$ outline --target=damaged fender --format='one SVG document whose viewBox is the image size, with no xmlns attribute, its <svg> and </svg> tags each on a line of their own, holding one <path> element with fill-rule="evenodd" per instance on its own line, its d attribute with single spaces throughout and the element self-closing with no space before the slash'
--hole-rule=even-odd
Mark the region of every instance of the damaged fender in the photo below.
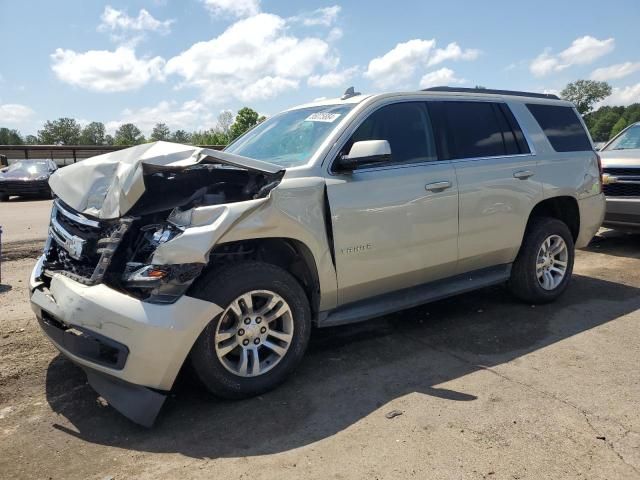
<svg viewBox="0 0 640 480">
<path fill-rule="evenodd" d="M 153 258 L 153 264 L 198 263 L 208 263 L 208 253 L 217 245 L 229 242 L 254 239 L 281 238 L 296 240 L 307 246 L 313 256 L 317 272 L 321 295 L 319 309 L 325 310 L 335 307 L 337 302 L 337 288 L 335 268 L 333 262 L 325 223 L 330 221 L 324 208 L 325 180 L 320 177 L 297 179 L 283 179 L 279 185 L 269 192 L 266 198 L 229 204 L 206 206 L 193 209 L 192 216 L 192 226 L 185 229 L 183 233 L 158 247 Z"/>
</svg>

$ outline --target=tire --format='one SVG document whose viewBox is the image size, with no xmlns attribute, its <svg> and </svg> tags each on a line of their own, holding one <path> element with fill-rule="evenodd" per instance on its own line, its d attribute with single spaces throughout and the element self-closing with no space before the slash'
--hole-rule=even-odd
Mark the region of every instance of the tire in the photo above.
<svg viewBox="0 0 640 480">
<path fill-rule="evenodd" d="M 557 299 L 566 289 L 572 274 L 575 255 L 574 241 L 571 233 L 565 223 L 554 218 L 542 217 L 533 219 L 525 232 L 525 237 L 517 257 L 512 267 L 511 276 L 508 284 L 511 291 L 516 297 L 528 303 L 537 304 L 549 303 Z M 547 258 L 542 254 L 542 261 L 538 263 L 542 245 L 547 239 L 551 239 L 551 245 L 561 245 L 558 237 L 562 239 L 566 247 L 566 256 L 562 256 Z M 561 279 L 558 272 L 553 269 L 562 268 L 562 258 L 566 264 L 564 275 Z M 552 276 L 553 281 L 546 282 L 544 277 L 549 278 L 544 270 L 552 269 L 546 273 Z M 537 268 L 542 264 L 546 264 L 542 269 Z M 538 278 L 541 271 L 543 272 L 542 278 Z M 549 247 L 548 251 L 555 250 Z"/>
<path fill-rule="evenodd" d="M 306 294 L 295 278 L 284 269 L 270 264 L 252 261 L 225 266 L 204 276 L 196 287 L 192 295 L 218 304 L 224 311 L 210 322 L 200 335 L 191 351 L 190 360 L 197 377 L 213 395 L 229 399 L 245 398 L 261 394 L 274 388 L 284 381 L 300 363 L 308 344 L 311 328 L 311 312 Z M 250 302 L 256 310 L 246 314 L 247 304 L 238 299 L 249 292 L 259 292 L 252 295 Z M 275 302 L 277 298 L 281 299 L 269 313 L 261 313 L 269 302 Z M 287 346 L 286 352 L 279 357 L 272 348 Z M 281 337 L 290 336 L 289 343 L 272 336 L 278 333 Z M 217 341 L 230 333 L 234 331 L 233 338 Z M 261 369 L 265 369 L 264 373 L 255 373 L 256 364 Z M 276 317 L 286 306 L 289 310 L 280 317 Z M 233 348 L 222 358 L 221 353 L 228 348 Z M 236 313 L 237 309 L 242 309 L 242 316 Z M 249 326 L 243 323 L 251 317 Z M 268 329 L 266 334 L 261 333 L 263 328 Z M 260 315 L 264 315 L 264 319 L 260 321 Z M 262 342 L 254 347 L 256 341 Z"/>
<path fill-rule="evenodd" d="M 3 202 L 8 201 L 9 197 L 9 195 L 5 193 L 0 193 L 0 202 Z"/>
</svg>

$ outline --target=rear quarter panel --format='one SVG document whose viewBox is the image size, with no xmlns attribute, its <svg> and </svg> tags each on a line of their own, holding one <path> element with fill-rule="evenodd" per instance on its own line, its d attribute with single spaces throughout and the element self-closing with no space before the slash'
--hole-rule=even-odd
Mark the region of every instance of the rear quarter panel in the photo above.
<svg viewBox="0 0 640 480">
<path fill-rule="evenodd" d="M 596 151 L 578 152 L 556 152 L 539 125 L 524 103 L 516 103 L 511 105 L 521 125 L 525 130 L 536 151 L 537 165 L 537 176 L 542 185 L 544 199 L 564 196 L 576 198 L 580 213 L 580 231 L 575 247 L 584 247 L 595 233 L 601 224 L 604 213 L 604 201 L 601 191 L 600 176 Z"/>
</svg>

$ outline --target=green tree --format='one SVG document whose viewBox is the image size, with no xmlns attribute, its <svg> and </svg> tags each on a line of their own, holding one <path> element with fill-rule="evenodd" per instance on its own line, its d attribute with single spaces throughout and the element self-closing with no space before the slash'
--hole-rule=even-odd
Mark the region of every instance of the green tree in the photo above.
<svg viewBox="0 0 640 480">
<path fill-rule="evenodd" d="M 169 141 L 171 137 L 171 132 L 169 128 L 166 124 L 162 123 L 157 123 L 154 127 L 151 134 L 150 139 L 152 141 Z"/>
<path fill-rule="evenodd" d="M 80 143 L 84 145 L 103 145 L 105 142 L 105 125 L 101 122 L 91 122 L 83 128 L 80 138 Z"/>
<path fill-rule="evenodd" d="M 31 134 L 25 137 L 24 143 L 27 145 L 37 145 L 38 143 L 38 139 L 35 135 L 31 135 Z"/>
<path fill-rule="evenodd" d="M 609 138 L 611 138 L 618 134 L 620 132 L 625 128 L 626 128 L 628 124 L 626 119 L 622 115 L 619 119 L 613 126 L 610 132 Z"/>
<path fill-rule="evenodd" d="M 145 142 L 145 138 L 141 131 L 133 123 L 127 123 L 123 124 L 116 130 L 114 140 L 114 144 L 120 146 L 133 145 L 137 145 Z"/>
<path fill-rule="evenodd" d="M 241 135 L 257 124 L 259 119 L 259 114 L 251 108 L 245 107 L 239 110 L 233 123 L 230 128 L 230 140 L 234 140 Z"/>
<path fill-rule="evenodd" d="M 609 140 L 612 130 L 614 126 L 618 121 L 621 117 L 619 114 L 612 110 L 600 118 L 596 122 L 591 130 L 591 134 L 594 141 L 601 142 Z"/>
<path fill-rule="evenodd" d="M 104 144 L 109 146 L 113 146 L 114 144 L 114 139 L 112 135 L 107 134 L 105 137 Z"/>
<path fill-rule="evenodd" d="M 57 145 L 69 145 L 78 144 L 80 139 L 81 131 L 82 130 L 80 124 L 73 118 L 64 117 L 53 121 L 46 121 L 42 129 L 38 131 L 39 142 L 42 144 Z"/>
<path fill-rule="evenodd" d="M 625 114 L 624 115 L 629 125 L 640 121 L 640 103 L 630 104 L 625 110 Z"/>
<path fill-rule="evenodd" d="M 228 139 L 230 135 L 230 130 L 233 123 L 234 119 L 233 113 L 229 110 L 222 110 L 218 116 L 217 121 L 216 130 L 223 134 L 227 141 L 224 142 L 224 144 L 228 143 Z"/>
<path fill-rule="evenodd" d="M 0 128 L 0 145 L 19 145 L 23 144 L 23 140 L 20 134 L 17 130 L 4 127 Z"/>
<path fill-rule="evenodd" d="M 589 80 L 578 80 L 568 84 L 561 92 L 561 97 L 574 103 L 578 111 L 583 115 L 589 113 L 595 104 L 610 95 L 612 91 L 611 87 L 608 83 Z"/>
<path fill-rule="evenodd" d="M 172 134 L 171 139 L 171 141 L 176 143 L 180 143 L 187 144 L 191 142 L 191 135 L 187 132 L 183 130 L 177 130 Z"/>
</svg>

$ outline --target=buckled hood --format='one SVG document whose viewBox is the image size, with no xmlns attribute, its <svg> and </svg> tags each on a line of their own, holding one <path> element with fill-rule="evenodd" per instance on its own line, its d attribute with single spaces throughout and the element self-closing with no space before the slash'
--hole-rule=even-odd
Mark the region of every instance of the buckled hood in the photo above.
<svg viewBox="0 0 640 480">
<path fill-rule="evenodd" d="M 141 197 L 145 190 L 144 175 L 160 171 L 180 171 L 201 163 L 215 163 L 266 174 L 277 175 L 283 173 L 283 168 L 277 165 L 224 152 L 181 144 L 160 141 L 141 145 L 97 156 L 60 169 L 49 180 L 52 191 L 66 204 L 79 212 L 102 219 L 112 219 L 120 217 L 127 213 Z"/>
</svg>

